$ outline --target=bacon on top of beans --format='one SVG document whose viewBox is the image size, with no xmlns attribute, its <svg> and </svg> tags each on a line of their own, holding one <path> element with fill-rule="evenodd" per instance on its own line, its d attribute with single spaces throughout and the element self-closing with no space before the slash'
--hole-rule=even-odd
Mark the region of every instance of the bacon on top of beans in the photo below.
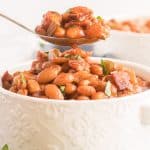
<svg viewBox="0 0 150 150">
<path fill-rule="evenodd" d="M 112 19 L 107 22 L 107 24 L 111 29 L 123 31 L 129 31 L 139 33 L 150 33 L 150 18 L 145 20 L 141 19 L 143 20 L 139 19 L 133 20 L 129 20 L 119 21 L 115 19 Z"/>
<path fill-rule="evenodd" d="M 49 36 L 52 36 L 60 38 L 64 37 L 69 38 L 75 39 L 80 38 L 86 37 L 87 38 L 97 38 L 104 39 L 108 36 L 109 30 L 108 26 L 104 23 L 104 21 L 100 16 L 96 18 L 93 15 L 93 14 L 92 10 L 86 7 L 81 6 L 77 6 L 77 7 L 70 8 L 68 11 L 62 14 L 60 14 L 57 12 L 53 11 L 49 11 L 45 14 L 43 15 L 43 19 L 41 23 L 41 25 L 37 26 L 35 30 L 38 34 Z"/>
<path fill-rule="evenodd" d="M 107 60 L 102 60 L 96 63 L 90 60 L 91 52 L 86 52 L 79 48 L 74 48 L 61 53 L 58 49 L 54 49 L 48 52 L 38 51 L 36 60 L 32 64 L 30 70 L 24 71 L 19 71 L 11 74 L 6 71 L 3 76 L 2 79 L 3 88 L 16 93 L 40 98 L 67 100 L 73 99 L 76 100 L 92 100 L 108 98 L 124 96 L 137 93 L 150 88 L 150 83 L 135 75 L 135 71 L 122 65 L 116 64 L 114 62 Z"/>
</svg>

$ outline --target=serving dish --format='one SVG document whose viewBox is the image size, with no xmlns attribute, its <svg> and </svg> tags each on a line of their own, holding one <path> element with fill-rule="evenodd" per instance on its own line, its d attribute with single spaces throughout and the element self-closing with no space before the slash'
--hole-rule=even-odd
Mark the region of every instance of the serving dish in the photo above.
<svg viewBox="0 0 150 150">
<path fill-rule="evenodd" d="M 144 64 L 150 66 L 150 61 L 149 57 L 150 53 L 149 51 L 150 47 L 149 40 L 150 42 L 150 34 L 146 33 L 141 33 L 127 32 L 115 30 L 112 30 L 110 34 L 110 37 L 105 41 L 101 41 L 97 43 L 96 43 L 94 48 L 95 50 L 94 52 L 95 56 L 107 55 L 110 54 L 118 58 L 122 59 L 136 62 Z M 132 20 L 137 19 L 144 20 L 148 18 L 150 18 L 149 16 L 144 16 L 144 15 L 140 17 L 134 16 L 122 16 L 124 15 L 117 17 L 114 19 L 122 21 L 123 20 Z M 108 20 L 110 19 L 109 17 Z"/>
<path fill-rule="evenodd" d="M 100 148 L 104 150 L 142 150 L 140 149 L 149 150 L 150 148 L 150 144 L 147 139 L 150 138 L 150 117 L 148 112 L 150 111 L 150 90 L 129 96 L 117 98 L 93 101 L 82 101 L 78 102 L 73 100 L 69 101 L 52 100 L 42 99 L 18 95 L 1 88 L 0 89 L 0 119 L 0 141 L 0 145 L 8 144 L 11 149 L 18 150 L 42 150 L 40 149 L 49 150 L 99 150 Z M 145 66 L 134 63 L 118 60 L 112 60 L 115 62 L 129 66 L 135 70 L 138 75 L 149 81 L 150 81 L 150 68 Z M 12 71 L 23 69 L 25 69 L 29 66 L 31 62 L 29 62 L 13 69 Z M 91 58 L 95 61 L 100 61 L 100 58 Z"/>
</svg>

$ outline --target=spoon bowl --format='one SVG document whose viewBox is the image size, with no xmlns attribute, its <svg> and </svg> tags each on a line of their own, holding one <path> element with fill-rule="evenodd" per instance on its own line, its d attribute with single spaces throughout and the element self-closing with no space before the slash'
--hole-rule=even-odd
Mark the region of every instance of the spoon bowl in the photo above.
<svg viewBox="0 0 150 150">
<path fill-rule="evenodd" d="M 0 12 L 0 16 L 13 23 L 17 25 L 27 31 L 33 34 L 34 34 L 44 40 L 50 43 L 51 43 L 62 46 L 68 46 L 77 45 L 86 44 L 93 43 L 101 39 L 102 38 L 80 38 L 76 39 L 66 38 L 60 38 L 49 36 L 41 35 L 36 33 L 36 32 L 22 24 L 23 23 L 20 23 L 17 21 L 1 13 Z"/>
<path fill-rule="evenodd" d="M 96 38 L 89 39 L 87 38 L 80 38 L 76 39 L 64 38 L 60 38 L 49 36 L 42 36 L 38 34 L 39 37 L 48 42 L 51 43 L 56 44 L 54 45 L 66 46 L 79 45 L 92 43 L 96 42 L 100 39 Z"/>
<path fill-rule="evenodd" d="M 79 38 L 75 39 L 67 38 L 59 38 L 51 36 L 47 36 L 39 34 L 34 31 L 21 23 L 13 19 L 12 18 L 7 16 L 2 13 L 0 13 L 0 16 L 9 21 L 13 23 L 27 31 L 35 35 L 48 42 L 51 43 L 62 46 L 66 46 L 79 45 L 93 43 L 99 41 L 97 40 L 102 40 L 106 39 L 104 37 L 96 38 Z"/>
</svg>

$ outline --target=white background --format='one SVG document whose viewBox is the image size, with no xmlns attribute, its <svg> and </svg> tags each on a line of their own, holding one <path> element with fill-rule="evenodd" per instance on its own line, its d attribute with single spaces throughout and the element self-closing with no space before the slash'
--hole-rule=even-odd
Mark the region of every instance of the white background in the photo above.
<svg viewBox="0 0 150 150">
<path fill-rule="evenodd" d="M 111 16 L 113 17 L 122 15 L 126 14 L 130 15 L 141 14 L 150 14 L 150 0 L 81 0 L 45 0 L 0 0 L 0 12 L 4 13 L 9 16 L 12 17 L 17 20 L 34 29 L 35 25 L 37 25 L 40 21 L 42 14 L 48 10 L 53 10 L 64 11 L 68 8 L 77 5 L 84 5 L 89 7 L 93 9 L 94 10 L 96 15 L 107 16 Z M 35 48 L 36 40 L 33 36 L 19 28 L 17 29 L 15 25 L 12 24 L 1 18 L 0 19 L 0 68 L 6 67 L 9 65 L 13 65 L 24 61 L 27 59 L 29 59 L 34 52 Z"/>
</svg>

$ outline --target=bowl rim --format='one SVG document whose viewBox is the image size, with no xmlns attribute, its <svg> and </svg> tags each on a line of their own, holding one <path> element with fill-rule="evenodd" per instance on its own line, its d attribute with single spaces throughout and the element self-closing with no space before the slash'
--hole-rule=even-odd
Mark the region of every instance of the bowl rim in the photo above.
<svg viewBox="0 0 150 150">
<path fill-rule="evenodd" d="M 150 89 L 145 91 L 134 94 L 129 95 L 121 97 L 110 98 L 100 99 L 102 100 L 80 100 L 80 102 L 79 102 L 76 100 L 57 100 L 53 99 L 39 98 L 28 96 L 20 95 L 16 93 L 14 93 L 5 89 L 0 85 L 0 95 L 6 96 L 7 97 L 11 97 L 16 99 L 20 99 L 22 102 L 22 100 L 30 102 L 47 103 L 79 103 L 89 103 L 89 102 L 90 101 L 90 103 L 98 102 L 111 102 L 109 103 L 121 101 L 122 102 L 130 100 L 133 98 L 137 97 L 141 95 L 148 94 L 150 94 Z M 140 64 L 134 62 L 126 61 L 118 59 L 107 58 L 97 57 L 91 57 L 91 60 L 97 62 L 98 60 L 100 61 L 101 59 L 114 61 L 116 63 L 122 64 L 126 65 L 131 66 L 134 68 L 139 68 L 140 70 L 144 70 L 145 73 L 146 71 L 148 75 L 150 72 L 150 67 Z M 25 63 L 20 64 L 22 65 L 16 65 L 11 70 L 25 66 L 30 65 L 33 60 L 29 61 Z M 0 80 L 2 75 L 2 70 L 0 73 Z"/>
</svg>

